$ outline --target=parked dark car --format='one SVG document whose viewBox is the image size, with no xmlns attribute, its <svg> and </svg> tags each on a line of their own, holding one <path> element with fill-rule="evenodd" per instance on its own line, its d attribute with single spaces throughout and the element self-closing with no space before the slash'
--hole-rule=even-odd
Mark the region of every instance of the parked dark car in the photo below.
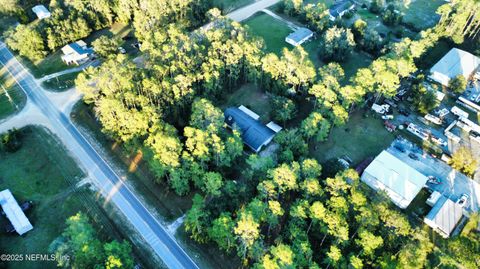
<svg viewBox="0 0 480 269">
<path fill-rule="evenodd" d="M 402 146 L 398 145 L 394 145 L 394 148 L 403 153 L 405 152 L 405 150 Z"/>
<path fill-rule="evenodd" d="M 414 160 L 419 160 L 419 157 L 415 154 L 411 153 L 407 155 L 409 156 L 409 157 Z"/>
<path fill-rule="evenodd" d="M 403 115 L 408 117 L 410 114 L 406 109 L 401 108 L 398 112 Z"/>
<path fill-rule="evenodd" d="M 23 203 L 20 206 L 23 212 L 25 212 L 32 208 L 33 206 L 33 202 L 31 201 L 27 201 Z"/>
<path fill-rule="evenodd" d="M 8 233 L 14 233 L 16 231 L 12 224 L 9 221 L 6 225 L 5 223 L 4 229 L 5 227 L 5 232 Z"/>
</svg>

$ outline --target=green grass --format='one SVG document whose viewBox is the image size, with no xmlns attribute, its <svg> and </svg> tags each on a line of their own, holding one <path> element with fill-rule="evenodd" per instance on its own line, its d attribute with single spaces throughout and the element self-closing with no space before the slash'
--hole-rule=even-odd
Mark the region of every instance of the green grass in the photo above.
<svg viewBox="0 0 480 269">
<path fill-rule="evenodd" d="M 268 53 L 275 53 L 280 56 L 284 47 L 293 48 L 289 44 L 285 42 L 285 37 L 289 35 L 293 31 L 283 23 L 264 13 L 259 13 L 246 21 L 245 23 L 249 28 L 252 33 L 263 38 L 265 42 L 265 51 Z"/>
<path fill-rule="evenodd" d="M 81 72 L 76 72 L 68 74 L 67 74 L 56 77 L 46 81 L 42 82 L 42 86 L 47 89 L 52 91 L 59 92 L 67 90 L 75 86 L 75 80 L 77 77 Z"/>
<path fill-rule="evenodd" d="M 222 10 L 225 14 L 230 12 L 234 10 L 253 3 L 256 1 L 254 0 L 213 0 L 213 6 L 218 8 Z"/>
<path fill-rule="evenodd" d="M 16 57 L 27 67 L 28 67 L 34 77 L 39 78 L 47 75 L 65 70 L 70 68 L 73 66 L 69 66 L 64 63 L 61 58 L 62 54 L 61 50 L 59 50 L 49 55 L 45 58 L 41 60 L 33 62 L 23 57 Z"/>
<path fill-rule="evenodd" d="M 222 105 L 220 106 L 223 110 L 227 108 L 232 106 L 237 107 L 243 105 L 250 109 L 256 113 L 260 116 L 262 121 L 269 121 L 272 110 L 271 100 L 267 94 L 260 89 L 257 85 L 251 84 L 244 85 L 234 92 L 226 97 Z"/>
<path fill-rule="evenodd" d="M 404 20 L 406 22 L 411 23 L 417 26 L 421 26 L 418 28 L 424 29 L 432 27 L 437 23 L 440 17 L 436 14 L 436 10 L 442 5 L 446 3 L 444 0 L 414 0 L 416 1 L 411 1 L 410 5 L 402 11 L 405 13 Z"/>
<path fill-rule="evenodd" d="M 26 97 L 22 90 L 18 86 L 13 80 L 9 80 L 4 67 L 0 71 L 0 120 L 4 119 L 14 114 L 19 112 L 24 106 L 26 102 Z"/>
<path fill-rule="evenodd" d="M 48 254 L 51 242 L 61 235 L 65 227 L 65 222 L 67 218 L 81 211 L 87 214 L 98 233 L 101 240 L 121 239 L 120 233 L 109 218 L 113 211 L 105 209 L 110 205 L 105 205 L 103 200 L 95 193 L 88 189 L 86 185 L 80 188 L 74 185 L 86 176 L 69 155 L 61 143 L 50 133 L 45 129 L 38 127 L 27 127 L 22 129 L 22 146 L 16 153 L 0 153 L 0 190 L 9 189 L 19 203 L 31 200 L 34 206 L 26 214 L 34 228 L 21 237 L 16 234 L 1 234 L 0 239 L 0 248 L 3 253 L 33 253 Z M 0 268 L 56 268 L 55 264 L 47 262 L 26 262 L 11 264 L 4 264 L 0 263 Z M 4 227 L 8 220 L 4 217 L 0 217 L 0 229 Z"/>
<path fill-rule="evenodd" d="M 445 40 L 441 39 L 436 44 L 426 51 L 418 61 L 416 61 L 418 68 L 426 70 L 429 69 L 435 64 L 452 48 L 453 48 L 453 45 L 449 42 Z"/>
<path fill-rule="evenodd" d="M 335 127 L 331 132 L 328 140 L 324 142 L 312 146 L 310 152 L 318 161 L 322 163 L 331 158 L 337 158 L 346 155 L 353 160 L 354 166 L 368 157 L 373 157 L 377 155 L 391 144 L 395 137 L 392 133 L 390 133 L 383 127 L 383 123 L 381 119 L 375 118 L 369 113 L 362 110 L 351 115 L 349 120 L 345 126 Z"/>
<path fill-rule="evenodd" d="M 343 63 L 341 63 L 341 65 L 344 70 L 345 74 L 345 78 L 344 83 L 347 83 L 349 78 L 353 76 L 357 71 L 358 69 L 367 67 L 372 63 L 373 59 L 366 53 L 362 51 L 358 52 L 354 51 L 350 57 Z"/>
<path fill-rule="evenodd" d="M 62 232 L 66 218 L 84 209 L 82 199 L 87 195 L 86 191 L 72 192 L 70 182 L 76 182 L 84 176 L 71 157 L 69 157 L 63 148 L 51 135 L 41 128 L 27 128 L 23 131 L 23 144 L 20 150 L 14 153 L 0 153 L 0 190 L 9 189 L 19 203 L 29 200 L 33 201 L 34 207 L 26 214 L 34 228 L 22 237 L 16 235 L 1 235 L 0 240 L 0 248 L 3 253 L 48 253 L 48 246 Z M 55 267 L 51 264 L 39 263 L 23 263 L 16 265 L 22 268 L 47 268 L 44 266 Z M 7 218 L 1 217 L 0 224 L 2 229 L 7 222 Z"/>
</svg>

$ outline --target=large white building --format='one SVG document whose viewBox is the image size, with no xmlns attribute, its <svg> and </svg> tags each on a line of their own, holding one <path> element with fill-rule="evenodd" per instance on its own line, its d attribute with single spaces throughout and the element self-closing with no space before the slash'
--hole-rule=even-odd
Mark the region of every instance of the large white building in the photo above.
<svg viewBox="0 0 480 269">
<path fill-rule="evenodd" d="M 13 196 L 9 189 L 7 189 L 0 192 L 0 203 L 3 210 L 5 214 L 18 234 L 21 235 L 33 229 L 33 227 L 24 213 Z"/>
<path fill-rule="evenodd" d="M 50 11 L 43 5 L 37 5 L 33 7 L 32 10 L 36 15 L 40 21 L 41 20 L 47 18 L 49 18 L 51 15 Z"/>
<path fill-rule="evenodd" d="M 451 79 L 459 75 L 463 75 L 467 79 L 475 72 L 477 71 L 480 64 L 480 58 L 470 53 L 456 48 L 452 48 L 448 53 L 431 68 L 429 78 L 447 87 Z"/>
<path fill-rule="evenodd" d="M 382 151 L 364 171 L 360 179 L 376 191 L 385 191 L 395 205 L 403 209 L 406 208 L 425 185 L 428 179 L 427 177 L 410 166 L 387 151 Z"/>
<path fill-rule="evenodd" d="M 424 219 L 424 222 L 443 237 L 448 238 L 462 218 L 463 214 L 463 208 L 458 204 L 449 199 L 437 192 L 433 192 L 427 202 L 432 208 L 431 210 Z"/>
</svg>

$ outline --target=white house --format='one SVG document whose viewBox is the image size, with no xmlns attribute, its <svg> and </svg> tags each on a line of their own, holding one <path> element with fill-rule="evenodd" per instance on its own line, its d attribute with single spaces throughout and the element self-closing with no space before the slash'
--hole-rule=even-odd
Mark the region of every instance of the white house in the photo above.
<svg viewBox="0 0 480 269">
<path fill-rule="evenodd" d="M 313 37 L 313 32 L 306 28 L 302 27 L 300 28 L 299 28 L 294 32 L 288 35 L 285 39 L 286 42 L 294 46 L 297 46 L 302 44 L 308 40 Z"/>
<path fill-rule="evenodd" d="M 0 192 L 0 203 L 3 210 L 5 214 L 18 234 L 21 235 L 33 229 L 33 227 L 24 213 L 13 196 L 9 189 L 7 189 Z"/>
<path fill-rule="evenodd" d="M 430 70 L 430 74 L 429 78 L 447 87 L 451 79 L 459 75 L 463 75 L 467 79 L 479 68 L 480 64 L 480 58 L 470 53 L 456 48 L 452 48 L 448 53 L 433 66 Z"/>
<path fill-rule="evenodd" d="M 424 186 L 427 182 L 428 178 L 410 166 L 387 151 L 382 151 L 364 171 L 360 179 L 376 191 L 385 191 L 395 205 L 403 209 L 407 207 Z"/>
<path fill-rule="evenodd" d="M 43 5 L 37 5 L 33 7 L 32 10 L 36 15 L 40 21 L 41 20 L 47 18 L 48 18 L 52 15 L 51 14 L 47 8 Z"/>
<path fill-rule="evenodd" d="M 84 63 L 89 60 L 93 53 L 94 52 L 92 48 L 88 48 L 86 43 L 84 41 L 80 40 L 73 43 L 67 45 L 62 48 L 62 50 L 63 54 L 62 59 L 67 65 L 74 64 L 80 65 L 80 64 Z"/>
</svg>

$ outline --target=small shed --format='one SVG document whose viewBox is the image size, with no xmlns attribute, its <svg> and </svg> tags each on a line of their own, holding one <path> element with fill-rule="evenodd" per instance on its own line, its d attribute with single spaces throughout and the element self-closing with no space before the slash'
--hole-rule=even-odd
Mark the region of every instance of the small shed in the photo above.
<svg viewBox="0 0 480 269">
<path fill-rule="evenodd" d="M 46 19 L 44 18 L 49 18 L 51 15 L 50 11 L 43 5 L 39 4 L 41 5 L 37 5 L 32 8 L 32 11 L 35 13 L 39 20 Z"/>
<path fill-rule="evenodd" d="M 285 40 L 288 43 L 294 46 L 298 46 L 302 44 L 308 40 L 313 37 L 313 32 L 310 30 L 306 28 L 302 27 L 300 27 L 292 33 L 287 36 Z"/>
<path fill-rule="evenodd" d="M 33 227 L 13 196 L 10 190 L 6 189 L 0 193 L 0 202 L 1 206 L 7 217 L 18 234 L 22 235 L 29 231 L 33 229 Z"/>
<path fill-rule="evenodd" d="M 440 196 L 434 193 L 438 198 L 436 198 L 436 202 L 433 206 L 431 210 L 424 219 L 425 224 L 429 226 L 437 232 L 444 238 L 448 238 L 457 225 L 460 221 L 463 215 L 463 208 L 458 204 L 449 199 L 444 196 Z"/>
</svg>

